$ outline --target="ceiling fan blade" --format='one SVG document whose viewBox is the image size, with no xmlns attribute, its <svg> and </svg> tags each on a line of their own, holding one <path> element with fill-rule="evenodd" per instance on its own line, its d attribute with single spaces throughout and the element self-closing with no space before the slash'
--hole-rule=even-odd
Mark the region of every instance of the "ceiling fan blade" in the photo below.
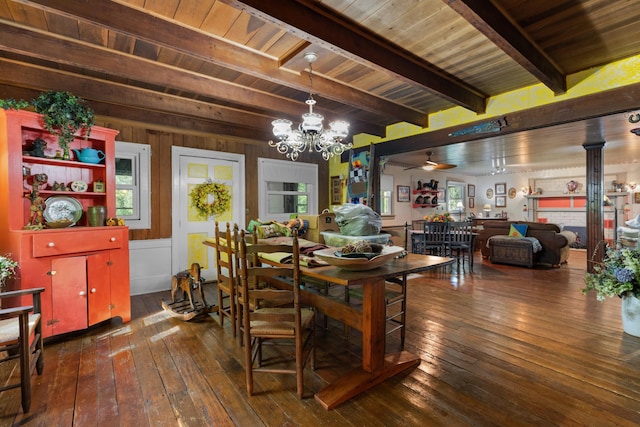
<svg viewBox="0 0 640 427">
<path fill-rule="evenodd" d="M 437 170 L 442 170 L 449 169 L 457 167 L 457 165 L 440 163 L 433 168 Z"/>
</svg>

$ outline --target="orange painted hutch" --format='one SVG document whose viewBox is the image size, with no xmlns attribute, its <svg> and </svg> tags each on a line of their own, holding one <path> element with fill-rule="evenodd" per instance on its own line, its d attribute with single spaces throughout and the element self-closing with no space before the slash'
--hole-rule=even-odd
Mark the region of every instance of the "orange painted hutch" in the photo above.
<svg viewBox="0 0 640 427">
<path fill-rule="evenodd" d="M 0 109 L 0 216 L 0 254 L 10 254 L 19 264 L 17 277 L 7 285 L 9 289 L 44 287 L 46 291 L 42 295 L 43 337 L 48 337 L 82 329 L 117 316 L 127 323 L 131 319 L 128 238 L 128 228 L 121 226 L 88 226 L 87 207 L 105 205 L 108 217 L 115 217 L 115 138 L 118 132 L 114 130 L 93 126 L 88 140 L 78 134 L 70 145 L 72 149 L 94 148 L 105 153 L 105 159 L 97 164 L 79 162 L 72 153 L 71 160 L 56 159 L 59 150 L 57 137 L 44 130 L 41 115 L 32 112 Z M 64 228 L 25 229 L 31 218 L 31 197 L 33 178 L 37 174 L 47 174 L 47 184 L 40 186 L 39 193 L 46 200 L 66 200 L 73 206 L 82 206 L 82 215 L 73 226 Z M 37 138 L 47 141 L 44 157 L 35 157 L 28 154 Z M 86 189 L 81 185 L 70 185 L 78 182 L 87 184 Z M 25 300 L 21 304 L 31 304 Z"/>
</svg>

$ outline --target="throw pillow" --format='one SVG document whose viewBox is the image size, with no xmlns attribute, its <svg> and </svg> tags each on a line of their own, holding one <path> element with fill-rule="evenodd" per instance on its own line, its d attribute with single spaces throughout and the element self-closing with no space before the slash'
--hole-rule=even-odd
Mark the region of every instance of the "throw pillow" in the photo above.
<svg viewBox="0 0 640 427">
<path fill-rule="evenodd" d="M 513 237 L 522 238 L 526 236 L 527 228 L 528 230 L 528 225 L 526 224 L 511 224 L 509 234 L 509 236 Z"/>
</svg>

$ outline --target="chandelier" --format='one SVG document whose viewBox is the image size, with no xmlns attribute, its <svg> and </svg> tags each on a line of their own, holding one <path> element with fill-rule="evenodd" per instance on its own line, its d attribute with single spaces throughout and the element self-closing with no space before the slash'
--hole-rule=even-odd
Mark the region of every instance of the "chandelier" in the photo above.
<svg viewBox="0 0 640 427">
<path fill-rule="evenodd" d="M 273 133 L 278 140 L 277 142 L 270 140 L 269 145 L 276 148 L 280 154 L 285 154 L 291 161 L 296 161 L 300 153 L 307 151 L 311 152 L 315 151 L 321 153 L 324 160 L 328 160 L 335 155 L 340 155 L 346 150 L 352 148 L 352 144 L 342 142 L 348 135 L 349 122 L 339 120 L 331 122 L 328 129 L 324 129 L 322 123 L 324 117 L 320 114 L 313 112 L 313 107 L 316 103 L 313 97 L 312 64 L 318 57 L 316 53 L 310 52 L 304 54 L 304 58 L 309 64 L 309 76 L 310 88 L 309 97 L 305 102 L 309 107 L 309 112 L 301 115 L 303 119 L 297 129 L 292 129 L 292 121 L 285 119 L 277 119 L 272 122 Z"/>
</svg>

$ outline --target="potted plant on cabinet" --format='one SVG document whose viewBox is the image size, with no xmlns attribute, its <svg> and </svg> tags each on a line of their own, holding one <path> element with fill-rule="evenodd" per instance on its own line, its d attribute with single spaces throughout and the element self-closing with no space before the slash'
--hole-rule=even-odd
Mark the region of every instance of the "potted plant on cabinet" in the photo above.
<svg viewBox="0 0 640 427">
<path fill-rule="evenodd" d="M 49 91 L 41 94 L 30 102 L 34 108 L 35 112 L 43 115 L 44 126 L 47 131 L 58 137 L 58 143 L 63 152 L 63 159 L 67 160 L 70 158 L 69 151 L 69 145 L 73 140 L 74 134 L 80 130 L 84 132 L 85 139 L 89 137 L 91 129 L 94 124 L 95 115 L 92 109 L 86 105 L 86 101 L 66 91 Z"/>
<path fill-rule="evenodd" d="M 607 247 L 604 260 L 600 263 L 595 265 L 593 273 L 586 273 L 584 280 L 586 285 L 582 292 L 586 294 L 590 291 L 595 291 L 597 300 L 602 302 L 608 297 L 622 297 L 622 321 L 624 333 L 640 337 L 640 290 L 640 249 L 633 249 L 629 248 L 617 249 Z"/>
</svg>

